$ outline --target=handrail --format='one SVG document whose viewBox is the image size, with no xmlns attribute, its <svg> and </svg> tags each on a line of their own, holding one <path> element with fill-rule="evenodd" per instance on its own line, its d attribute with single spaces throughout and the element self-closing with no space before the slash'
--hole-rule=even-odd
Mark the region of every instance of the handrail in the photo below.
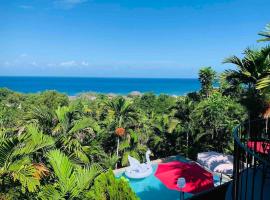
<svg viewBox="0 0 270 200">
<path fill-rule="evenodd" d="M 243 123 L 234 128 L 233 133 L 234 141 L 237 142 L 238 146 L 239 146 L 245 150 L 245 151 L 253 156 L 262 162 L 267 165 L 270 165 L 270 162 L 265 161 L 267 160 L 262 159 L 262 157 L 258 155 L 255 151 L 253 151 L 248 147 L 241 142 L 238 136 L 238 132 L 239 128 L 245 124 L 247 123 Z"/>
<path fill-rule="evenodd" d="M 233 184 L 232 199 L 236 200 L 249 199 L 259 199 L 263 200 L 264 193 L 269 191 L 265 189 L 265 181 L 268 177 L 267 175 L 270 164 L 269 149 L 267 145 L 269 141 L 269 134 L 268 137 L 265 133 L 264 122 L 263 120 L 254 120 L 247 123 L 243 123 L 235 127 L 233 131 L 234 145 L 234 156 L 233 179 Z M 249 142 L 252 142 L 250 148 L 249 146 Z M 258 189 L 258 186 L 260 191 L 256 192 Z M 261 173 L 254 173 L 259 171 Z M 257 187 L 255 190 L 255 184 Z"/>
</svg>

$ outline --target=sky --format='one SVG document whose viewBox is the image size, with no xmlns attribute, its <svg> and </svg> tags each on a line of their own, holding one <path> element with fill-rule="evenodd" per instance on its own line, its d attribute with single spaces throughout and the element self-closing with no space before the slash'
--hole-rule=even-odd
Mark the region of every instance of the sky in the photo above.
<svg viewBox="0 0 270 200">
<path fill-rule="evenodd" d="M 223 59 L 232 55 L 242 56 L 243 50 L 247 47 L 257 48 L 265 44 L 257 43 L 258 34 L 270 20 L 270 0 L 264 0 L 11 0 L 2 0 L 0 4 L 0 76 L 73 76 L 96 77 L 111 77 L 190 78 L 197 77 L 198 71 L 202 66 L 212 66 L 218 73 L 233 66 L 222 64 Z"/>
</svg>

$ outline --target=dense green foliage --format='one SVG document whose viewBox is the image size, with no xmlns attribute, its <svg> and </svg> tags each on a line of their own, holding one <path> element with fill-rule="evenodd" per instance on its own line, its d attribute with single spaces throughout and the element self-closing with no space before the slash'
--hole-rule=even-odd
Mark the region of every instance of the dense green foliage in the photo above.
<svg viewBox="0 0 270 200">
<path fill-rule="evenodd" d="M 230 63 L 238 68 L 226 71 L 218 78 L 216 72 L 209 67 L 200 69 L 199 78 L 201 85 L 201 90 L 190 93 L 184 96 L 175 97 L 162 94 L 157 96 L 151 93 L 146 93 L 142 95 L 114 96 L 99 94 L 83 94 L 75 98 L 71 98 L 55 91 L 49 91 L 33 94 L 22 94 L 4 88 L 0 89 L 0 199 L 103 199 L 138 199 L 130 188 L 127 181 L 123 179 L 116 179 L 111 169 L 128 165 L 128 154 L 142 161 L 145 161 L 145 153 L 148 147 L 153 152 L 152 159 L 178 154 L 195 159 L 198 152 L 210 150 L 227 153 L 232 153 L 233 149 L 231 131 L 236 125 L 249 118 L 270 117 L 264 114 L 270 110 L 269 96 L 270 70 L 270 47 L 267 46 L 257 50 L 247 49 L 244 53 L 244 58 L 230 57 L 224 61 Z M 215 89 L 213 85 L 216 79 L 219 81 L 219 87 Z"/>
<path fill-rule="evenodd" d="M 107 172 L 102 174 L 96 178 L 92 187 L 92 189 L 86 196 L 87 199 L 98 200 L 104 200 L 108 199 L 117 200 L 124 200 L 128 199 L 132 200 L 136 200 L 138 199 L 134 193 L 128 185 L 128 180 L 123 177 L 119 179 L 115 179 L 115 177 L 112 171 L 110 170 Z"/>
<path fill-rule="evenodd" d="M 101 199 L 120 199 L 116 195 L 130 196 L 130 200 L 136 198 L 125 182 L 115 179 L 111 172 L 102 173 L 105 169 L 113 168 L 127 165 L 128 163 L 127 156 L 131 155 L 144 162 L 146 149 L 151 148 L 154 159 L 171 155 L 180 154 L 193 158 L 199 150 L 214 150 L 222 152 L 231 152 L 231 129 L 241 121 L 245 119 L 245 109 L 231 97 L 222 95 L 220 91 L 214 91 L 207 97 L 198 93 L 198 101 L 191 98 L 195 95 L 176 97 L 147 93 L 140 96 L 125 97 L 121 96 L 111 97 L 105 95 L 85 94 L 78 98 L 69 100 L 67 96 L 52 91 L 48 91 L 37 94 L 22 94 L 1 88 L 0 93 L 1 118 L 0 147 L 1 158 L 0 162 L 1 192 L 7 198 L 31 198 L 35 197 L 41 199 L 83 199 L 95 196 Z M 118 136 L 115 131 L 119 128 L 125 129 L 124 135 Z"/>
</svg>

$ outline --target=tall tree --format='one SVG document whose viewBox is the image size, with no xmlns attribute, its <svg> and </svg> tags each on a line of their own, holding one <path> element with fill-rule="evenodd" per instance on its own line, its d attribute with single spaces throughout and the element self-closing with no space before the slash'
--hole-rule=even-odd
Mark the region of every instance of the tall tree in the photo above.
<svg viewBox="0 0 270 200">
<path fill-rule="evenodd" d="M 210 67 L 204 67 L 200 69 L 199 74 L 199 80 L 201 84 L 201 93 L 203 96 L 208 98 L 213 90 L 213 86 L 216 76 L 216 72 Z"/>
<path fill-rule="evenodd" d="M 190 116 L 191 120 L 192 132 L 192 144 L 193 153 L 204 150 L 216 150 L 220 152 L 225 152 L 231 142 L 232 143 L 231 130 L 238 124 L 245 119 L 245 111 L 241 105 L 229 97 L 223 96 L 220 93 L 216 92 L 210 97 L 203 100 L 195 107 Z"/>
<path fill-rule="evenodd" d="M 124 136 L 126 132 L 126 129 L 130 124 L 136 118 L 136 114 L 132 105 L 132 102 L 125 99 L 126 98 L 121 97 L 117 97 L 117 98 L 113 100 L 108 102 L 107 104 L 109 108 L 113 113 L 114 120 L 112 125 L 113 125 L 115 133 L 117 136 L 117 144 L 116 155 L 119 156 L 119 149 L 120 137 Z M 117 163 L 116 166 L 117 168 Z"/>
<path fill-rule="evenodd" d="M 224 63 L 229 63 L 234 65 L 238 69 L 234 70 L 228 70 L 225 72 L 225 76 L 228 82 L 232 85 L 241 85 L 244 91 L 243 95 L 242 100 L 250 112 L 251 119 L 257 118 L 261 114 L 263 110 L 263 104 L 264 106 L 263 98 L 265 94 L 264 92 L 266 88 L 269 88 L 270 82 L 267 84 L 265 84 L 265 80 L 269 80 L 270 76 L 270 45 L 258 50 L 255 50 L 248 48 L 244 51 L 244 58 L 239 58 L 235 56 L 230 57 L 224 60 Z M 262 87 L 262 82 L 264 83 Z"/>
</svg>

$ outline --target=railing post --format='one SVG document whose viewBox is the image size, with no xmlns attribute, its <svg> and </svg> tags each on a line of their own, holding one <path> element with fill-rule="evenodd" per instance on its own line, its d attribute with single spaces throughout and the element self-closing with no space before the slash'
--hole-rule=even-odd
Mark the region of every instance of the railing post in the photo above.
<svg viewBox="0 0 270 200">
<path fill-rule="evenodd" d="M 236 200 L 238 199 L 238 190 L 239 174 L 239 148 L 236 141 L 234 139 L 234 160 L 233 177 L 234 177 L 233 184 L 233 199 Z M 238 131 L 238 127 L 237 129 L 234 131 Z"/>
</svg>

